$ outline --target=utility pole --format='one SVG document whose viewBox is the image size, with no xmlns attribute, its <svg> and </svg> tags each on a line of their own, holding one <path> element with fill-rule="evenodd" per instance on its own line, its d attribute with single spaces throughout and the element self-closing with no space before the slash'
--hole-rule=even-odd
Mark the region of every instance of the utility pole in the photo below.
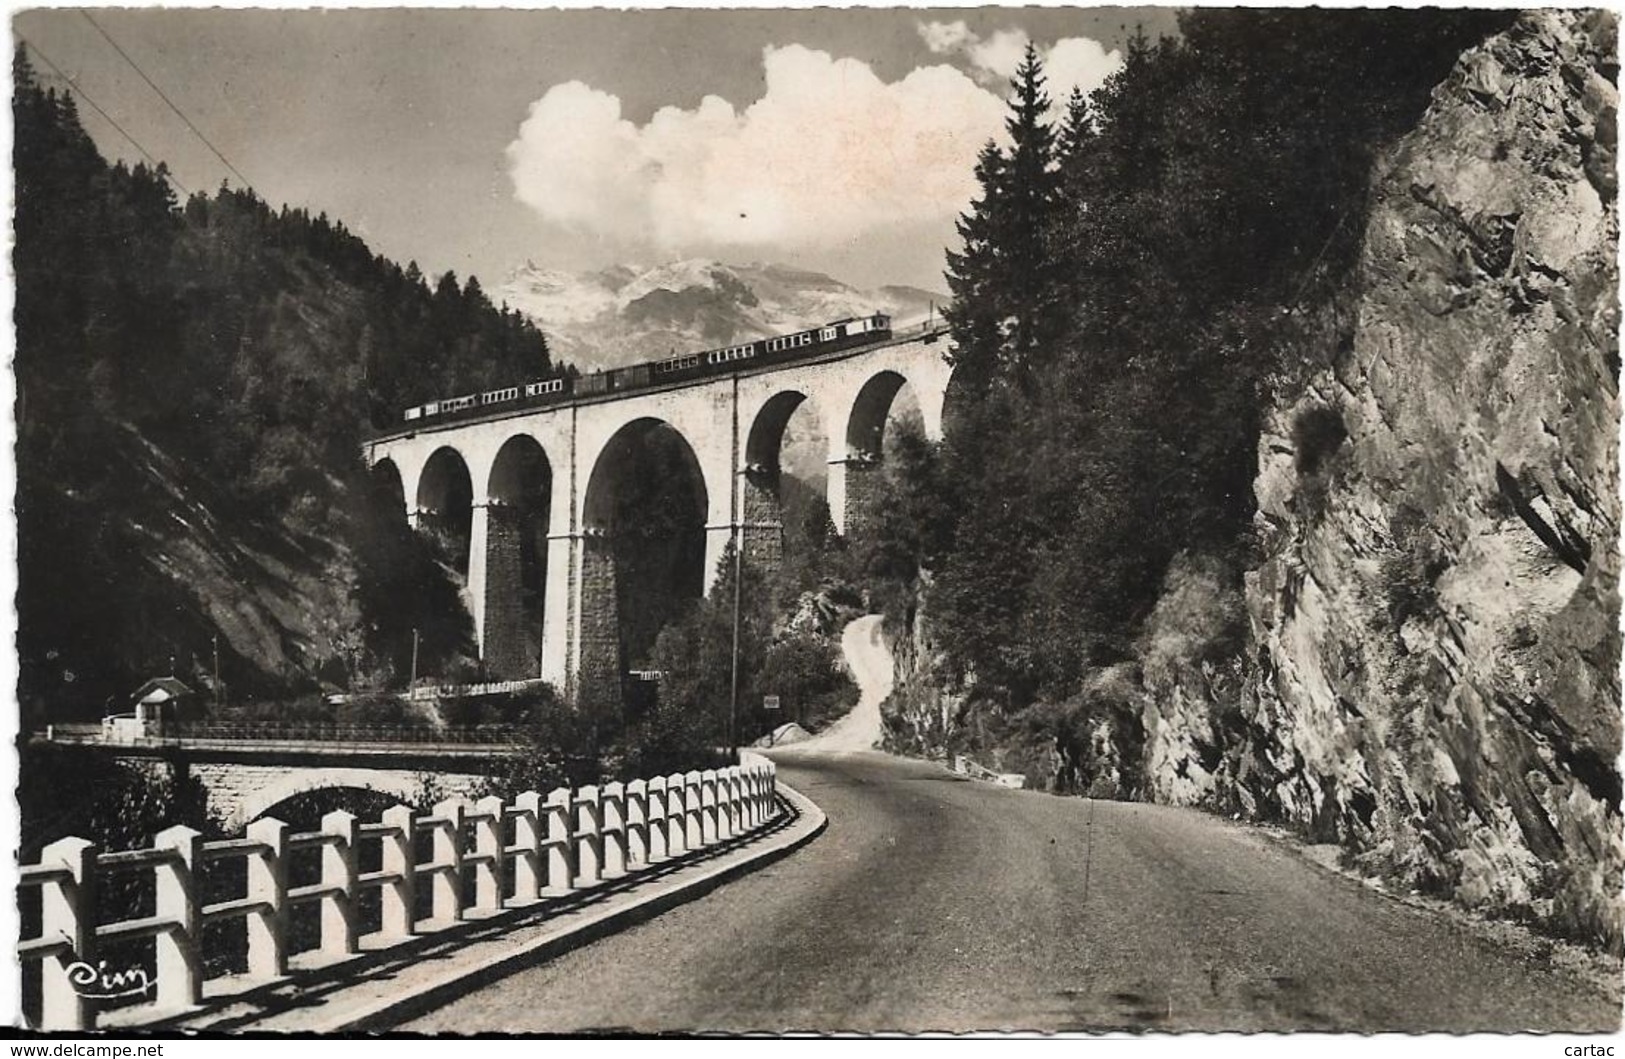
<svg viewBox="0 0 1625 1059">
<path fill-rule="evenodd" d="M 736 373 L 732 381 L 732 482 L 731 511 L 734 576 L 732 616 L 731 680 L 728 731 L 729 750 L 732 757 L 737 757 L 737 726 L 739 675 L 740 611 L 743 532 L 741 524 L 745 514 L 742 488 L 747 472 L 740 467 L 739 400 L 739 379 Z"/>
<path fill-rule="evenodd" d="M 734 579 L 732 607 L 732 653 L 729 725 L 729 745 L 731 753 L 737 753 L 737 719 L 739 684 L 739 661 L 742 554 L 742 537 L 737 520 L 734 527 Z"/>
<path fill-rule="evenodd" d="M 417 676 L 419 652 L 419 631 L 415 626 L 412 631 L 413 635 L 412 648 L 411 671 L 408 688 L 409 692 L 414 688 Z"/>
<path fill-rule="evenodd" d="M 220 668 L 219 661 L 218 634 L 213 634 L 211 638 L 213 657 L 213 678 L 215 703 L 218 709 L 221 703 Z"/>
</svg>

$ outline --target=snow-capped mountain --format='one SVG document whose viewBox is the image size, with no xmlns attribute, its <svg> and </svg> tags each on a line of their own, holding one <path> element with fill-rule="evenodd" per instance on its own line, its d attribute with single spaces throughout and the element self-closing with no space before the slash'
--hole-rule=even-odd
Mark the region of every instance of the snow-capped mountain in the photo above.
<svg viewBox="0 0 1625 1059">
<path fill-rule="evenodd" d="M 707 259 L 688 259 L 648 268 L 618 265 L 594 272 L 572 273 L 525 265 L 496 290 L 494 298 L 529 316 L 547 333 L 555 360 L 570 362 L 585 372 L 682 352 L 799 330 L 840 318 L 882 311 L 904 322 L 923 317 L 946 297 L 913 287 L 889 286 L 863 291 L 823 274 L 771 264 L 730 265 Z"/>
</svg>

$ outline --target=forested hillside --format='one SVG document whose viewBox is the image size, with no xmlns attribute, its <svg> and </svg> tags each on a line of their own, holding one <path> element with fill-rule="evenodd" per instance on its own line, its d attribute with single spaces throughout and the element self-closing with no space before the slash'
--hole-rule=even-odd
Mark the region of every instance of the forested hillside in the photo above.
<svg viewBox="0 0 1625 1059">
<path fill-rule="evenodd" d="M 218 635 L 222 678 L 233 695 L 283 693 L 401 676 L 408 662 L 412 627 L 424 631 L 424 666 L 449 667 L 465 652 L 468 632 L 450 581 L 385 498 L 373 497 L 359 444 L 373 424 L 393 422 L 404 405 L 449 392 L 555 373 L 543 335 L 517 313 L 493 307 L 476 282 L 445 274 L 431 285 L 417 270 L 378 258 L 338 221 L 264 203 L 252 190 L 226 188 L 178 202 L 163 167 L 108 165 L 79 123 L 74 98 L 39 86 L 24 53 L 15 64 L 17 424 L 21 698 L 26 719 L 98 716 L 104 700 L 170 668 L 204 690 L 212 678 L 212 636 Z"/>
<path fill-rule="evenodd" d="M 987 148 L 978 171 L 984 193 L 961 221 L 962 245 L 949 255 L 957 387 L 943 445 L 893 471 L 901 497 L 887 526 L 910 588 L 891 614 L 902 667 L 888 713 L 892 745 L 932 753 L 958 749 L 1057 789 L 1188 804 L 1290 824 L 1317 841 L 1338 842 L 1365 872 L 1619 946 L 1619 731 L 1617 549 L 1617 313 L 1613 306 L 1615 30 L 1612 16 L 1420 11 L 1196 11 L 1183 15 L 1179 39 L 1135 42 L 1120 73 L 1053 123 L 1033 53 L 1014 80 L 1008 146 Z"/>
</svg>

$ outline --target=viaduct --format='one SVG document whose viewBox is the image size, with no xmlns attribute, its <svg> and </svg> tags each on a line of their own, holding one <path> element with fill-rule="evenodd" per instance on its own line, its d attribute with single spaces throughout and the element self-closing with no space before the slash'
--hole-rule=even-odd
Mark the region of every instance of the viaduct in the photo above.
<svg viewBox="0 0 1625 1059">
<path fill-rule="evenodd" d="M 652 620 L 636 604 L 635 582 L 655 577 L 667 589 L 693 598 L 709 591 L 732 540 L 754 561 L 775 562 L 782 542 L 781 452 L 790 415 L 805 404 L 816 415 L 828 440 L 827 502 L 837 532 L 847 533 L 878 482 L 883 427 L 905 382 L 916 397 L 927 436 L 939 437 L 950 372 L 941 327 L 900 332 L 882 340 L 785 363 L 738 366 L 706 377 L 599 395 L 576 395 L 544 408 L 515 409 L 446 423 L 418 422 L 372 439 L 364 448 L 369 464 L 400 497 L 412 526 L 448 541 L 462 570 L 480 658 L 495 678 L 542 676 L 572 701 L 619 701 L 627 670 L 629 631 Z M 643 648 L 654 634 L 643 628 Z"/>
</svg>

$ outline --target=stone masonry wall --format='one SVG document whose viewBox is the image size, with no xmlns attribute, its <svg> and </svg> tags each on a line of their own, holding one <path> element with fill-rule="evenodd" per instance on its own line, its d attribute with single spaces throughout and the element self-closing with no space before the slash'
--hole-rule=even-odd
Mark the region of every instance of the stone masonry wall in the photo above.
<svg viewBox="0 0 1625 1059">
<path fill-rule="evenodd" d="M 583 540 L 581 572 L 579 691 L 578 702 L 581 708 L 618 713 L 622 705 L 620 638 L 616 567 L 612 539 L 601 536 L 591 536 Z"/>
<path fill-rule="evenodd" d="M 534 675 L 534 665 L 536 633 L 527 628 L 523 600 L 521 535 L 523 528 L 522 511 L 510 505 L 492 504 L 488 509 L 484 657 L 488 675 L 496 679 L 519 679 Z"/>
</svg>

